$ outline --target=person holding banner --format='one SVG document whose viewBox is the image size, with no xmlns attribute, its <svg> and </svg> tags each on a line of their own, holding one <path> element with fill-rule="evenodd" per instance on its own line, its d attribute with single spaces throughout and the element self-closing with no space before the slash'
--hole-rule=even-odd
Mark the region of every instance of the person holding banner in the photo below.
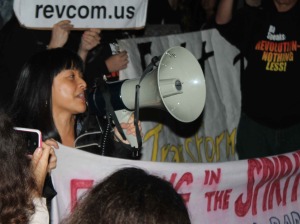
<svg viewBox="0 0 300 224">
<path fill-rule="evenodd" d="M 142 223 L 147 224 L 178 224 L 191 224 L 189 214 L 181 196 L 176 191 L 170 183 L 154 175 L 149 174 L 140 168 L 127 167 L 116 171 L 85 193 L 81 199 L 77 204 L 73 212 L 61 223 L 68 224 L 88 224 L 105 223 L 116 224 L 123 223 L 138 224 Z"/>
<path fill-rule="evenodd" d="M 115 139 L 122 139 L 117 129 L 112 130 L 111 123 L 107 124 L 106 120 L 99 117 L 95 118 L 92 124 L 96 126 L 91 133 L 82 132 L 91 123 L 84 123 L 83 118 L 87 108 L 85 93 L 87 86 L 83 78 L 84 62 L 75 52 L 62 48 L 56 48 L 39 52 L 30 58 L 24 66 L 20 75 L 10 111 L 13 118 L 18 126 L 39 129 L 43 134 L 43 139 L 54 139 L 64 145 L 71 147 L 79 147 L 79 142 L 82 143 L 80 148 L 86 151 L 101 155 L 132 159 L 132 149 L 128 142 L 123 140 L 115 141 Z M 121 127 L 129 134 L 135 135 L 135 126 L 132 119 L 126 123 L 121 123 Z M 141 131 L 141 126 L 139 121 L 139 127 Z M 80 131 L 82 135 L 78 136 Z"/>
<path fill-rule="evenodd" d="M 290 152 L 300 149 L 300 96 L 298 92 L 299 86 L 299 74 L 300 56 L 298 48 L 300 39 L 300 33 L 298 30 L 300 23 L 300 4 L 298 0 L 274 0 L 270 1 L 250 0 L 246 1 L 247 5 L 233 15 L 232 8 L 234 0 L 221 0 L 219 6 L 216 17 L 217 28 L 220 32 L 227 40 L 238 48 L 247 60 L 247 66 L 241 76 L 242 112 L 237 132 L 237 139 L 236 148 L 240 159 L 244 159 L 268 156 Z"/>
<path fill-rule="evenodd" d="M 13 129 L 13 124 L 10 118 L 7 114 L 0 112 L 0 167 L 1 180 L 0 187 L 0 223 L 49 223 L 49 214 L 46 205 L 46 200 L 41 196 L 47 173 L 54 169 L 56 166 L 56 157 L 53 148 L 57 146 L 56 142 L 49 140 L 42 143 L 42 148 L 37 148 L 32 155 L 28 156 L 26 149 L 26 144 L 22 136 Z"/>
</svg>

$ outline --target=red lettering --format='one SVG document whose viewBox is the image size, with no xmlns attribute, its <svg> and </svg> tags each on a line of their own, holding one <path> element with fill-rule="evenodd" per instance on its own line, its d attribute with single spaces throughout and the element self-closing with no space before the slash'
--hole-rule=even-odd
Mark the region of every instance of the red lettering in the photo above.
<svg viewBox="0 0 300 224">
<path fill-rule="evenodd" d="M 263 210 L 265 211 L 267 208 L 267 198 L 269 190 L 271 186 L 272 182 L 270 182 L 272 181 L 268 182 L 266 187 L 265 190 L 263 198 Z M 280 173 L 279 172 L 279 159 L 276 157 L 274 157 L 275 166 L 275 170 L 273 169 L 276 174 Z"/>
<path fill-rule="evenodd" d="M 292 192 L 291 201 L 297 201 L 297 193 L 299 188 L 298 185 L 299 187 L 299 182 L 300 178 L 299 174 L 298 174 L 295 179 L 294 186 L 293 184 Z M 299 163 L 300 164 L 299 158 L 300 156 L 300 151 L 298 151 L 292 155 L 294 156 L 296 163 L 296 167 L 300 168 L 298 167 L 300 167 Z M 294 172 L 295 174 L 297 170 L 298 172 L 298 169 L 297 168 Z"/>
<path fill-rule="evenodd" d="M 261 158 L 262 168 L 263 166 L 262 173 L 262 177 L 258 184 L 256 185 L 253 196 L 252 209 L 252 214 L 255 215 L 257 214 L 257 199 L 259 190 L 267 183 L 273 179 L 275 174 L 274 165 L 271 159 L 267 158 Z M 265 199 L 265 196 L 264 197 Z"/>
<path fill-rule="evenodd" d="M 273 209 L 274 198 L 275 197 L 277 206 L 282 205 L 282 206 L 286 205 L 287 201 L 287 194 L 289 187 L 291 178 L 294 177 L 295 181 L 293 184 L 292 191 L 291 202 L 297 201 L 297 196 L 300 179 L 299 173 L 295 178 L 296 173 L 299 172 L 300 164 L 299 151 L 298 151 L 291 155 L 294 157 L 295 165 L 289 156 L 281 155 L 275 157 L 267 158 L 254 159 L 248 160 L 248 178 L 246 199 L 244 203 L 243 199 L 244 193 L 240 194 L 235 202 L 235 211 L 237 215 L 243 217 L 249 212 L 250 208 L 252 209 L 252 215 L 257 215 L 257 205 L 259 190 L 265 186 L 262 199 L 262 211 Z M 281 181 L 285 181 L 282 189 Z"/>
<path fill-rule="evenodd" d="M 221 174 L 221 170 L 219 167 L 217 170 L 217 174 L 215 171 L 211 170 L 205 170 L 205 176 L 204 185 L 212 185 L 214 183 L 219 184 L 220 182 Z"/>
<path fill-rule="evenodd" d="M 243 194 L 240 195 L 235 202 L 235 211 L 237 215 L 238 216 L 242 217 L 246 215 L 248 212 L 251 206 L 253 194 L 254 194 L 253 190 L 255 182 L 255 176 L 254 171 L 256 170 L 259 174 L 262 168 L 262 164 L 258 161 L 255 159 L 249 159 L 248 162 L 248 177 L 246 201 L 244 203 L 243 200 Z"/>
<path fill-rule="evenodd" d="M 220 191 L 207 192 L 206 191 L 205 196 L 207 199 L 207 210 L 208 212 L 211 211 L 211 207 L 213 206 L 213 210 L 215 211 L 219 209 L 225 210 L 228 209 L 229 205 L 229 202 L 230 194 L 232 191 L 232 189 L 226 189 L 228 190 Z"/>
<path fill-rule="evenodd" d="M 224 191 L 216 191 L 215 194 L 214 210 L 215 212 L 217 209 L 221 209 L 222 207 L 222 202 Z"/>
<path fill-rule="evenodd" d="M 229 204 L 230 194 L 232 191 L 232 189 L 229 189 L 225 191 L 223 202 L 223 210 L 228 209 L 229 208 Z"/>
<path fill-rule="evenodd" d="M 215 193 L 216 192 L 207 192 L 206 191 L 205 196 L 207 199 L 207 211 L 210 212 L 211 210 L 211 206 L 212 198 Z"/>
<path fill-rule="evenodd" d="M 175 184 L 176 176 L 177 178 L 177 173 L 172 173 L 171 177 L 169 182 L 173 185 L 175 190 L 178 192 L 179 190 L 184 184 L 189 185 L 193 182 L 193 177 L 192 173 L 188 172 L 187 172 L 183 174 L 177 183 L 178 184 Z M 188 193 L 180 193 L 186 205 L 187 205 L 188 201 L 189 203 L 191 193 L 190 192 Z"/>
<path fill-rule="evenodd" d="M 72 212 L 77 202 L 77 194 L 79 189 L 88 189 L 92 187 L 94 182 L 94 180 L 87 180 L 75 179 L 71 179 L 70 183 L 71 193 L 71 212 Z"/>
<path fill-rule="evenodd" d="M 291 201 L 294 202 L 292 201 L 297 201 L 297 193 L 299 189 L 300 174 L 297 174 L 296 179 L 295 177 L 295 181 L 293 185 L 292 192 Z"/>
<path fill-rule="evenodd" d="M 279 174 L 276 180 L 272 183 L 271 188 L 269 194 L 267 194 L 267 192 L 264 193 L 268 195 L 269 196 L 263 197 L 265 198 L 269 197 L 268 204 L 268 208 L 271 209 L 273 208 L 273 194 L 275 194 L 277 202 L 277 205 L 280 205 L 281 202 L 286 201 L 286 193 L 281 195 L 280 180 L 285 177 L 290 175 L 291 174 L 293 170 L 293 166 L 292 162 L 289 157 L 282 155 L 281 155 L 277 157 L 279 161 L 280 172 L 278 171 L 277 171 Z M 275 168 L 277 164 L 275 162 Z M 276 158 L 275 156 L 274 159 Z M 264 211 L 266 210 L 265 208 Z"/>
</svg>

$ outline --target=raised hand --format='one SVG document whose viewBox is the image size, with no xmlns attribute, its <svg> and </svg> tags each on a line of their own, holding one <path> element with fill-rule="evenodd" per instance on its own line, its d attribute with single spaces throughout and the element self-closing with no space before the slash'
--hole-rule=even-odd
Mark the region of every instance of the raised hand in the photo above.
<svg viewBox="0 0 300 224">
<path fill-rule="evenodd" d="M 38 190 L 38 195 L 41 196 L 44 185 L 45 179 L 48 172 L 49 172 L 56 167 L 56 165 L 57 159 L 54 151 L 54 147 L 58 149 L 58 144 L 53 140 L 46 140 L 48 141 L 42 143 L 42 147 L 37 148 L 33 154 L 31 163 L 36 183 Z"/>
<path fill-rule="evenodd" d="M 48 49 L 62 47 L 64 46 L 68 39 L 70 31 L 73 29 L 73 26 L 69 20 L 62 20 L 54 25 L 52 29 L 52 34 L 50 42 L 48 46 Z"/>
<path fill-rule="evenodd" d="M 86 58 L 89 51 L 95 47 L 99 44 L 100 44 L 101 37 L 100 36 L 101 30 L 97 28 L 91 28 L 87 30 L 82 34 L 81 41 L 78 52 L 78 55 L 85 61 Z"/>
<path fill-rule="evenodd" d="M 108 59 L 107 58 L 105 62 L 109 72 L 113 72 L 122 70 L 123 69 L 127 68 L 128 60 L 128 56 L 127 51 L 123 51 L 119 53 L 111 56 Z"/>
</svg>

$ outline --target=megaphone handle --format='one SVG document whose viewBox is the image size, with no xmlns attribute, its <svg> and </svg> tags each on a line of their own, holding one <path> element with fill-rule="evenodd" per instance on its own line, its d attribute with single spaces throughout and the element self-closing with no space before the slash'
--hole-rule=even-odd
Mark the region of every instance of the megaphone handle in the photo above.
<svg viewBox="0 0 300 224">
<path fill-rule="evenodd" d="M 119 110 L 115 111 L 115 113 L 119 122 L 120 123 L 124 122 L 127 123 L 129 119 L 133 112 L 134 111 L 130 111 L 123 109 L 121 110 Z M 127 139 L 131 145 L 133 147 L 138 148 L 138 144 L 136 136 L 131 135 L 127 135 L 125 131 L 124 133 Z"/>
</svg>

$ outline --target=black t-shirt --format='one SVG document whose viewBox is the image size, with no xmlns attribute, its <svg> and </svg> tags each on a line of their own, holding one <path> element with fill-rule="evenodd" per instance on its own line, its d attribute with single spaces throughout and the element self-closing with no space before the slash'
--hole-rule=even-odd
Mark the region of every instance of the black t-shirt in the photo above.
<svg viewBox="0 0 300 224">
<path fill-rule="evenodd" d="M 298 49 L 300 38 L 299 24 L 300 20 L 300 9 L 298 3 L 294 8 L 287 12 L 283 13 L 278 13 L 274 5 L 269 5 L 268 7 L 256 8 L 246 7 L 235 15 L 230 23 L 224 26 L 217 26 L 220 32 L 229 42 L 238 47 L 247 60 L 247 65 L 245 70 L 241 75 L 242 111 L 257 121 L 272 128 L 284 128 L 296 123 L 300 122 L 300 95 L 298 92 L 300 76 L 298 71 L 300 64 L 300 55 Z"/>
</svg>

